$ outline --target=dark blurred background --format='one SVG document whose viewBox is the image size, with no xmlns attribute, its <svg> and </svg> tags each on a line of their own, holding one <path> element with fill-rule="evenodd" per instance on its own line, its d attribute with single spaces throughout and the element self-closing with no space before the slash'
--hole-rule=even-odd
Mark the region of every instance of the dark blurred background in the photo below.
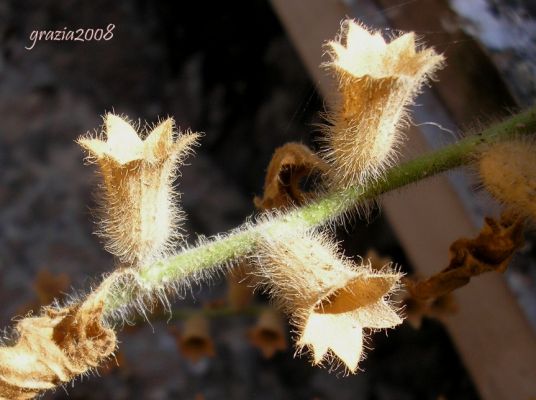
<svg viewBox="0 0 536 400">
<path fill-rule="evenodd" d="M 261 194 L 266 167 L 275 148 L 290 140 L 312 144 L 325 106 L 268 2 L 256 0 L 246 2 L 80 1 L 57 0 L 37 1 L 2 1 L 0 5 L 0 297 L 2 326 L 11 326 L 13 317 L 37 304 L 36 281 L 39 271 L 68 275 L 72 293 L 87 289 L 101 274 L 114 268 L 113 258 L 104 251 L 93 231 L 91 208 L 95 206 L 92 193 L 97 182 L 94 166 L 83 166 L 83 154 L 74 141 L 82 133 L 100 129 L 104 112 L 113 111 L 150 124 L 165 116 L 174 116 L 178 127 L 206 133 L 196 156 L 189 159 L 178 182 L 190 237 L 215 234 L 237 226 L 254 211 L 252 196 Z M 364 372 L 346 378 L 309 365 L 306 358 L 293 358 L 293 348 L 266 361 L 248 342 L 244 333 L 256 320 L 251 316 L 235 316 L 213 321 L 212 330 L 217 356 L 193 364 L 179 354 L 165 321 L 156 321 L 120 335 L 121 366 L 105 373 L 104 377 L 90 376 L 44 397 L 59 399 L 355 399 L 379 400 L 396 399 L 475 399 L 479 398 L 445 331 L 438 322 L 426 319 L 419 331 L 405 325 L 386 334 L 374 334 L 368 345 L 374 348 L 362 365 Z M 384 218 L 376 211 L 370 222 L 356 222 L 341 233 L 348 255 L 364 254 L 371 246 L 409 271 L 411 267 Z M 39 42 L 28 52 L 31 30 L 50 29 L 104 28 L 114 23 L 113 40 L 96 42 Z M 225 282 L 221 278 L 210 286 L 195 290 L 195 299 L 177 300 L 172 307 L 198 306 L 225 295 Z"/>
</svg>

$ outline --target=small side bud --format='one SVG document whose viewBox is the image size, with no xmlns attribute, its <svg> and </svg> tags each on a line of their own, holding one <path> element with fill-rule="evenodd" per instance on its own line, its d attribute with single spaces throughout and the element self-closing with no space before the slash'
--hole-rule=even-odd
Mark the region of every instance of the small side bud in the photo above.
<svg viewBox="0 0 536 400">
<path fill-rule="evenodd" d="M 142 140 L 130 123 L 117 115 L 107 114 L 104 119 L 106 141 L 99 138 L 81 137 L 78 142 L 98 164 L 103 182 L 103 191 L 100 220 L 100 229 L 97 233 L 105 239 L 106 249 L 119 258 L 122 262 L 136 266 L 143 265 L 150 262 L 167 250 L 174 240 L 178 238 L 177 232 L 181 215 L 176 203 L 176 197 L 172 184 L 176 174 L 176 168 L 184 159 L 198 139 L 199 135 L 194 133 L 180 134 L 175 138 L 173 119 L 166 119 L 157 126 Z"/>
<path fill-rule="evenodd" d="M 351 19 L 343 23 L 340 39 L 328 43 L 331 60 L 324 65 L 332 70 L 337 80 L 341 97 L 338 105 L 328 117 L 329 126 L 325 130 L 325 145 L 323 155 L 332 166 L 327 176 L 332 185 L 339 188 L 364 183 L 368 180 L 378 178 L 395 159 L 397 144 L 403 139 L 399 128 L 406 115 L 405 107 L 411 104 L 423 84 L 443 64 L 443 57 L 431 49 L 416 50 L 416 46 L 414 33 L 404 34 L 387 44 L 379 32 L 371 32 Z"/>
<path fill-rule="evenodd" d="M 531 218 L 536 222 L 536 166 L 534 159 L 536 152 L 536 145 L 533 141 L 514 140 L 492 144 L 484 149 L 480 155 L 478 162 L 479 173 L 484 186 L 494 197 L 518 215 Z"/>
</svg>

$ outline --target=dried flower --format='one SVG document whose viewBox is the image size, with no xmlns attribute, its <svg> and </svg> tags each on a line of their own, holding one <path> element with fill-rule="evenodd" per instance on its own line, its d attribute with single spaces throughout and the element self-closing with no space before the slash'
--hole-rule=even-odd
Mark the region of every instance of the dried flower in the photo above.
<svg viewBox="0 0 536 400">
<path fill-rule="evenodd" d="M 251 343 L 260 350 L 264 357 L 268 359 L 272 357 L 278 351 L 283 351 L 287 349 L 286 332 L 281 315 L 276 310 L 268 308 L 262 312 L 255 326 L 248 332 L 248 336 Z"/>
<path fill-rule="evenodd" d="M 193 133 L 181 134 L 175 139 L 173 119 L 169 118 L 163 121 L 150 132 L 144 140 L 140 138 L 131 124 L 121 117 L 108 113 L 104 118 L 106 141 L 99 138 L 81 137 L 78 142 L 98 164 L 103 181 L 103 200 L 101 208 L 101 228 L 98 233 L 106 240 L 106 248 L 123 262 L 139 266 L 150 262 L 163 253 L 177 237 L 180 216 L 172 186 L 176 168 L 190 151 L 199 136 Z"/>
<path fill-rule="evenodd" d="M 27 317 L 18 322 L 16 326 L 18 337 L 14 346 L 0 346 L 0 398 L 18 400 L 34 398 L 41 391 L 54 388 L 97 366 L 114 352 L 116 345 L 116 337 L 114 331 L 102 325 L 101 320 L 104 303 L 101 292 L 95 292 L 83 303 L 60 309 L 44 308 L 42 315 L 35 317 Z"/>
<path fill-rule="evenodd" d="M 355 372 L 362 355 L 363 335 L 363 328 L 383 329 L 393 327 L 401 323 L 401 319 L 388 303 L 387 298 L 390 292 L 395 289 L 401 275 L 387 268 L 376 272 L 365 266 L 354 264 L 338 255 L 336 247 L 325 234 L 301 232 L 279 232 L 266 233 L 257 259 L 258 267 L 255 274 L 277 304 L 291 316 L 298 332 L 298 348 L 311 348 L 315 365 L 329 358 L 329 351 L 336 355 L 351 372 Z"/>
<path fill-rule="evenodd" d="M 264 193 L 262 198 L 256 197 L 254 199 L 255 206 L 262 210 L 276 208 L 280 209 L 293 205 L 301 205 L 307 200 L 312 197 L 312 193 L 304 191 L 301 185 L 301 181 L 315 174 L 324 173 L 327 171 L 328 165 L 305 145 L 297 143 L 288 143 L 275 150 L 267 170 L 264 187 Z"/>
<path fill-rule="evenodd" d="M 362 184 L 369 179 L 378 177 L 394 160 L 397 144 L 403 139 L 399 130 L 401 122 L 406 118 L 405 107 L 411 103 L 425 81 L 442 65 L 443 57 L 431 49 L 416 50 L 415 38 L 413 33 L 404 34 L 387 44 L 378 31 L 372 33 L 354 21 L 348 20 L 343 23 L 340 40 L 329 42 L 331 60 L 324 65 L 334 71 L 341 96 L 340 102 L 328 118 L 330 124 L 326 129 L 326 146 L 323 153 L 332 166 L 328 173 L 328 177 L 334 187 L 346 187 L 356 184 Z"/>
<path fill-rule="evenodd" d="M 485 218 L 483 227 L 475 238 L 460 238 L 453 242 L 449 249 L 449 263 L 446 268 L 430 277 L 406 286 L 414 299 L 423 301 L 436 298 L 449 293 L 469 283 L 472 277 L 488 272 L 495 271 L 504 272 L 508 266 L 515 253 L 524 243 L 524 225 L 523 220 L 509 213 L 504 213 L 498 221 L 489 217 Z"/>
</svg>

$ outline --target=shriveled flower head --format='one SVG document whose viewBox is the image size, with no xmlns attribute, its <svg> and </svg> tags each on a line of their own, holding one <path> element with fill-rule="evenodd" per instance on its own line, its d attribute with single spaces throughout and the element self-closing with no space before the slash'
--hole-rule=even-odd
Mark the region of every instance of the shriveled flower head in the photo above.
<svg viewBox="0 0 536 400">
<path fill-rule="evenodd" d="M 442 64 L 444 58 L 432 49 L 417 50 L 414 33 L 407 33 L 387 43 L 379 32 L 371 32 L 351 19 L 343 23 L 340 39 L 328 43 L 331 60 L 325 64 L 334 74 L 337 80 L 340 94 L 340 102 L 328 118 L 330 123 L 326 130 L 324 157 L 333 165 L 327 177 L 334 187 L 344 187 L 363 183 L 372 178 L 376 178 L 394 161 L 397 144 L 402 140 L 400 126 L 405 116 L 405 109 L 413 100 L 423 84 Z"/>
<path fill-rule="evenodd" d="M 338 255 L 336 245 L 331 242 L 326 235 L 320 233 L 296 232 L 278 232 L 265 235 L 257 261 L 258 267 L 256 274 L 275 302 L 291 316 L 297 328 L 298 339 L 297 344 L 299 349 L 309 348 L 313 355 L 313 363 L 318 364 L 324 361 L 333 362 L 335 355 L 350 372 L 356 372 L 362 353 L 364 328 L 380 329 L 393 327 L 401 323 L 401 319 L 387 301 L 390 292 L 396 288 L 401 275 L 387 268 L 380 271 L 373 271 L 369 266 L 357 265 Z"/>
<path fill-rule="evenodd" d="M 44 307 L 40 315 L 36 317 L 29 316 L 19 321 L 16 326 L 16 342 L 10 346 L 0 346 L 0 399 L 22 400 L 34 398 L 44 391 L 66 384 L 80 374 L 86 374 L 97 367 L 114 353 L 116 346 L 116 333 L 110 328 L 105 326 L 101 321 L 104 307 L 104 300 L 101 292 L 94 292 L 83 303 L 61 308 Z"/>
<path fill-rule="evenodd" d="M 534 155 L 536 151 L 536 144 L 532 141 L 518 139 L 513 141 L 495 143 L 485 148 L 480 155 L 478 164 L 480 177 L 485 188 L 498 200 L 518 214 L 536 221 L 536 166 L 534 162 Z"/>
<path fill-rule="evenodd" d="M 104 133 L 102 138 L 82 137 L 77 142 L 88 151 L 89 157 L 98 164 L 103 181 L 103 197 L 101 207 L 99 234 L 106 240 L 106 249 L 118 257 L 123 262 L 138 266 L 149 262 L 163 253 L 177 236 L 177 231 L 181 214 L 176 204 L 176 196 L 171 185 L 176 175 L 176 168 L 184 159 L 200 135 L 193 133 L 175 135 L 173 119 L 169 118 L 163 121 L 147 134 L 143 141 L 131 124 L 123 118 L 109 113 L 104 118 Z"/>
</svg>

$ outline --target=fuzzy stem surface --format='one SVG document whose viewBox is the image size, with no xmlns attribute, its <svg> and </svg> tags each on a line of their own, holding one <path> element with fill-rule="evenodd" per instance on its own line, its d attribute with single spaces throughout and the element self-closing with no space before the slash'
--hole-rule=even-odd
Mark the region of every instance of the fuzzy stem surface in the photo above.
<svg viewBox="0 0 536 400">
<path fill-rule="evenodd" d="M 297 227 L 314 228 L 335 220 L 353 209 L 362 202 L 369 201 L 385 193 L 451 169 L 470 163 L 474 158 L 480 147 L 499 141 L 523 135 L 536 133 L 536 106 L 486 129 L 481 132 L 392 168 L 380 179 L 363 186 L 358 186 L 336 192 L 329 193 L 310 203 L 255 225 L 248 224 L 232 231 L 227 235 L 219 237 L 142 268 L 135 272 L 140 284 L 144 290 L 149 292 L 163 287 L 167 284 L 199 274 L 208 269 L 227 264 L 254 251 L 259 238 L 260 229 L 285 229 L 292 229 Z M 107 302 L 106 313 L 111 315 L 116 310 L 134 300 L 135 293 L 109 293 Z"/>
</svg>

